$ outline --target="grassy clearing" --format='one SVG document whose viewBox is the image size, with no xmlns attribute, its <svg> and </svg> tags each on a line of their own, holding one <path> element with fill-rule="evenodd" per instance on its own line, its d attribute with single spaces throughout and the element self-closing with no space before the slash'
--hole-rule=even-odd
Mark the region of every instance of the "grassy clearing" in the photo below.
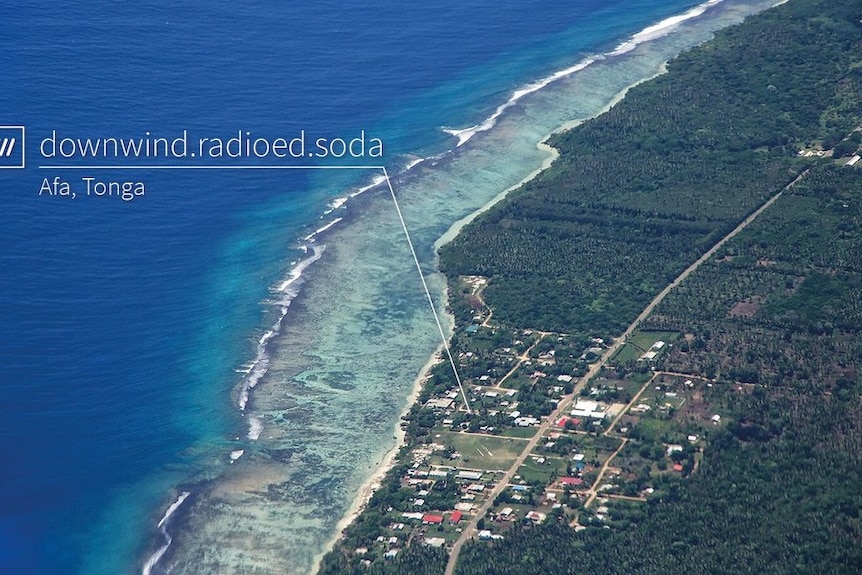
<svg viewBox="0 0 862 575">
<path fill-rule="evenodd" d="M 508 437 L 492 437 L 461 433 L 445 432 L 436 440 L 452 447 L 462 456 L 459 465 L 470 468 L 489 470 L 507 469 L 514 461 L 524 447 L 525 440 Z"/>
<path fill-rule="evenodd" d="M 527 439 L 532 438 L 535 434 L 538 428 L 532 427 L 512 427 L 506 429 L 502 434 L 502 436 L 507 437 L 511 437 L 523 439 Z"/>
<path fill-rule="evenodd" d="M 624 363 L 637 360 L 658 341 L 663 341 L 667 344 L 674 342 L 679 338 L 680 333 L 676 332 L 660 331 L 636 331 L 621 348 L 612 360 L 618 363 Z"/>
<path fill-rule="evenodd" d="M 565 476 L 566 472 L 566 461 L 560 458 L 541 456 L 534 457 L 545 457 L 544 463 L 539 463 L 531 456 L 526 459 L 524 463 L 518 470 L 518 474 L 525 480 L 529 482 L 537 481 L 546 484 L 550 483 L 552 476 L 558 477 Z"/>
</svg>

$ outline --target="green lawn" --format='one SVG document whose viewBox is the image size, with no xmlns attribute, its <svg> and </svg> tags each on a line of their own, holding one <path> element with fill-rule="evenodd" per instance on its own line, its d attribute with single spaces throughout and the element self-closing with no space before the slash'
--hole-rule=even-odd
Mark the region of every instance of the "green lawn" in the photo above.
<svg viewBox="0 0 862 575">
<path fill-rule="evenodd" d="M 536 366 L 523 366 L 523 364 L 519 370 L 500 385 L 501 388 L 510 389 L 519 389 L 522 384 L 531 383 L 529 375 L 536 371 Z"/>
<path fill-rule="evenodd" d="M 637 427 L 640 436 L 645 440 L 660 441 L 662 436 L 670 431 L 672 424 L 672 420 L 662 420 L 650 417 L 644 417 L 638 422 Z"/>
<path fill-rule="evenodd" d="M 647 331 L 635 331 L 624 346 L 620 349 L 612 360 L 618 363 L 623 363 L 639 359 L 654 344 L 658 341 L 663 341 L 668 344 L 677 340 L 681 334 L 677 332 Z"/>
<path fill-rule="evenodd" d="M 538 428 L 532 427 L 511 427 L 503 431 L 501 435 L 504 437 L 512 437 L 516 438 L 527 439 L 532 438 L 535 434 Z"/>
<path fill-rule="evenodd" d="M 545 463 L 537 463 L 532 456 L 527 458 L 524 463 L 518 470 L 518 474 L 526 481 L 539 481 L 546 485 L 550 482 L 552 474 L 559 478 L 566 475 L 566 461 L 560 458 L 543 456 L 539 455 L 538 457 L 546 457 Z"/>
<path fill-rule="evenodd" d="M 494 437 L 452 432 L 444 432 L 436 441 L 452 447 L 463 456 L 456 464 L 463 467 L 487 470 L 500 470 L 507 469 L 514 461 L 526 444 L 525 440 L 507 437 Z M 451 465 L 451 461 L 446 462 Z"/>
</svg>

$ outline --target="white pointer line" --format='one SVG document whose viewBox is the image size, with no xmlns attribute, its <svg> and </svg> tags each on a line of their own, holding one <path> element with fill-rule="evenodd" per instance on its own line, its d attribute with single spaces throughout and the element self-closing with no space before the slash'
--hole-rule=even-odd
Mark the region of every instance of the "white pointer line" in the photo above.
<svg viewBox="0 0 862 575">
<path fill-rule="evenodd" d="M 418 272 L 441 337 L 443 345 L 447 355 L 458 385 L 468 413 L 472 413 L 465 391 L 441 323 L 423 272 L 421 267 L 410 236 L 387 171 L 383 166 L 383 172 L 404 233 Z"/>
<path fill-rule="evenodd" d="M 468 413 L 472 413 L 462 382 L 436 308 L 416 253 L 405 221 L 399 205 L 389 176 L 385 166 L 348 165 L 338 166 L 303 165 L 228 165 L 223 166 L 215 165 L 136 165 L 132 166 L 120 165 L 97 165 L 83 166 L 46 165 L 38 167 L 42 169 L 105 170 L 223 170 L 246 169 L 280 170 L 285 169 L 291 170 L 298 169 L 365 169 L 382 170 L 406 239 L 417 269 L 443 344 Z"/>
</svg>

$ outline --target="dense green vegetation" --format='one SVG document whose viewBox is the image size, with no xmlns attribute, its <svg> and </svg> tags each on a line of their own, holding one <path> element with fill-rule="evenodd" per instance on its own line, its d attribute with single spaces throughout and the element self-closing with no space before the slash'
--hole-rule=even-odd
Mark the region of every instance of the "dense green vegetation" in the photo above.
<svg viewBox="0 0 862 575">
<path fill-rule="evenodd" d="M 327 554 L 318 573 L 322 575 L 399 575 L 403 574 L 418 575 L 441 575 L 444 571 L 448 557 L 445 550 L 431 548 L 419 545 L 415 545 L 404 549 L 393 559 L 382 562 L 378 561 L 367 565 L 362 563 L 361 557 L 350 558 L 340 553 L 331 553 Z"/>
<path fill-rule="evenodd" d="M 532 317 L 529 303 L 520 303 L 510 315 L 495 307 L 495 316 L 530 325 L 583 328 L 564 314 L 541 313 L 541 309 L 560 310 L 562 300 L 579 313 L 603 287 L 623 304 L 590 319 L 620 326 L 633 318 L 619 315 L 627 300 L 636 309 L 649 298 L 643 282 L 656 281 L 655 291 L 740 218 L 807 168 L 811 170 L 760 218 L 673 292 L 643 327 L 684 333 L 658 367 L 717 378 L 726 396 L 724 411 L 731 423 L 712 434 L 699 470 L 611 529 L 590 529 L 577 533 L 562 524 L 520 529 L 501 543 L 468 545 L 460 557 L 458 574 L 531 573 L 653 574 L 696 573 L 862 573 L 862 492 L 858 480 L 862 467 L 862 370 L 862 171 L 825 161 L 800 165 L 796 150 L 809 145 L 837 146 L 837 157 L 858 150 L 858 131 L 841 141 L 859 122 L 862 4 L 797 0 L 719 35 L 717 40 L 677 60 L 668 75 L 641 87 L 607 116 L 557 139 L 565 158 L 547 175 L 467 230 L 463 241 L 484 246 L 465 258 L 455 245 L 444 255 L 451 274 L 463 268 L 492 277 L 486 300 L 505 309 L 516 292 L 520 301 L 545 296 Z M 588 270 L 592 292 L 571 288 L 579 261 Z M 541 275 L 555 269 L 547 285 L 531 282 L 518 268 Z M 576 255 L 595 245 L 593 257 L 613 264 L 604 268 Z M 614 172 L 610 144 L 629 161 Z M 642 246 L 650 246 L 650 258 L 634 258 Z M 525 251 L 523 244 L 541 237 L 535 251 Z M 548 254 L 543 261 L 519 256 L 541 252 Z"/>
<path fill-rule="evenodd" d="M 665 364 L 671 370 L 717 375 L 733 381 L 814 389 L 825 386 L 857 384 L 856 368 L 862 360 L 862 231 L 862 177 L 859 170 L 838 166 L 822 166 L 815 168 L 745 232 L 727 244 L 715 260 L 707 263 L 667 298 L 647 322 L 648 326 L 677 329 L 689 333 L 689 338 L 673 348 Z"/>
<path fill-rule="evenodd" d="M 491 277 L 485 295 L 497 318 L 519 326 L 573 333 L 620 332 L 660 289 L 752 210 L 795 178 L 813 160 L 798 158 L 798 150 L 809 145 L 833 146 L 858 125 L 862 114 L 862 74 L 859 51 L 861 9 L 857 3 L 813 1 L 791 3 L 719 34 L 715 40 L 683 55 L 669 65 L 670 73 L 632 89 L 627 97 L 607 113 L 551 140 L 562 155 L 553 166 L 465 228 L 455 240 L 441 250 L 441 264 L 454 286 L 458 275 L 481 275 Z"/>
<path fill-rule="evenodd" d="M 633 482 L 635 493 L 648 484 L 657 488 L 646 504 L 614 508 L 607 522 L 578 532 L 563 524 L 518 527 L 496 542 L 477 541 L 464 547 L 456 572 L 461 575 L 590 573 L 655 575 L 733 573 L 790 574 L 862 572 L 862 294 L 862 169 L 840 166 L 833 160 L 799 156 L 800 149 L 834 149 L 836 157 L 846 157 L 860 148 L 862 116 L 862 5 L 856 0 L 795 0 L 718 34 L 715 40 L 672 61 L 668 74 L 640 86 L 608 113 L 552 140 L 562 157 L 548 170 L 475 221 L 441 252 L 441 263 L 453 287 L 464 274 L 491 278 L 483 297 L 507 328 L 534 328 L 578 334 L 573 338 L 620 332 L 666 284 L 758 206 L 803 174 L 762 216 L 670 294 L 641 328 L 682 334 L 654 367 L 713 379 L 710 393 L 721 403 L 722 425 L 711 427 L 698 469 L 686 459 L 685 479 L 656 482 L 646 471 Z M 446 552 L 407 544 L 395 558 L 364 565 L 365 555 L 354 553 L 384 532 L 386 510 L 404 505 L 408 494 L 397 480 L 409 464 L 402 460 L 333 553 L 327 555 L 320 573 L 443 573 Z M 621 460 L 663 461 L 665 439 L 642 421 Z M 415 439 L 430 434 L 434 413 L 417 407 L 409 415 L 408 432 Z M 454 306 L 467 322 L 479 307 L 467 297 L 453 296 Z M 617 365 L 617 373 L 648 370 L 634 355 Z M 447 388 L 452 382 L 441 368 L 428 387 Z M 470 376 L 488 370 L 477 361 Z M 454 496 L 444 487 L 439 498 Z"/>
<path fill-rule="evenodd" d="M 726 573 L 789 574 L 862 573 L 862 493 L 857 482 L 862 463 L 862 403 L 858 396 L 850 400 L 824 396 L 816 401 L 801 395 L 778 396 L 738 394 L 733 399 L 735 415 L 749 418 L 713 439 L 713 446 L 699 473 L 670 490 L 663 499 L 651 499 L 637 525 L 627 530 L 590 529 L 577 533 L 564 524 L 518 530 L 499 543 L 470 545 L 462 552 L 457 573 L 463 575 L 589 573 L 593 575 L 627 574 L 686 575 Z"/>
</svg>

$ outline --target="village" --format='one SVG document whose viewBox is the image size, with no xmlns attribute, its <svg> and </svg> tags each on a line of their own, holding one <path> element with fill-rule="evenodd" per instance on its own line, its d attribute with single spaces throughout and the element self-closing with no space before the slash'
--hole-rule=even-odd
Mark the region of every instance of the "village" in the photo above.
<svg viewBox="0 0 862 575">
<path fill-rule="evenodd" d="M 403 456 L 400 476 L 390 489 L 380 532 L 371 544 L 355 547 L 355 556 L 368 564 L 378 558 L 394 558 L 407 545 L 421 544 L 449 549 L 460 539 L 503 540 L 509 528 L 520 523 L 564 522 L 579 530 L 593 526 L 623 528 L 638 521 L 640 506 L 651 498 L 661 499 L 675 483 L 697 472 L 703 448 L 712 433 L 723 425 L 720 396 L 728 387 L 699 377 L 659 371 L 655 364 L 683 334 L 639 331 L 614 346 L 600 337 L 581 338 L 530 330 L 509 330 L 493 325 L 485 308 L 453 340 L 463 392 L 442 363 L 432 373 L 408 422 L 409 452 Z M 468 278 L 478 293 L 482 278 Z"/>
</svg>

